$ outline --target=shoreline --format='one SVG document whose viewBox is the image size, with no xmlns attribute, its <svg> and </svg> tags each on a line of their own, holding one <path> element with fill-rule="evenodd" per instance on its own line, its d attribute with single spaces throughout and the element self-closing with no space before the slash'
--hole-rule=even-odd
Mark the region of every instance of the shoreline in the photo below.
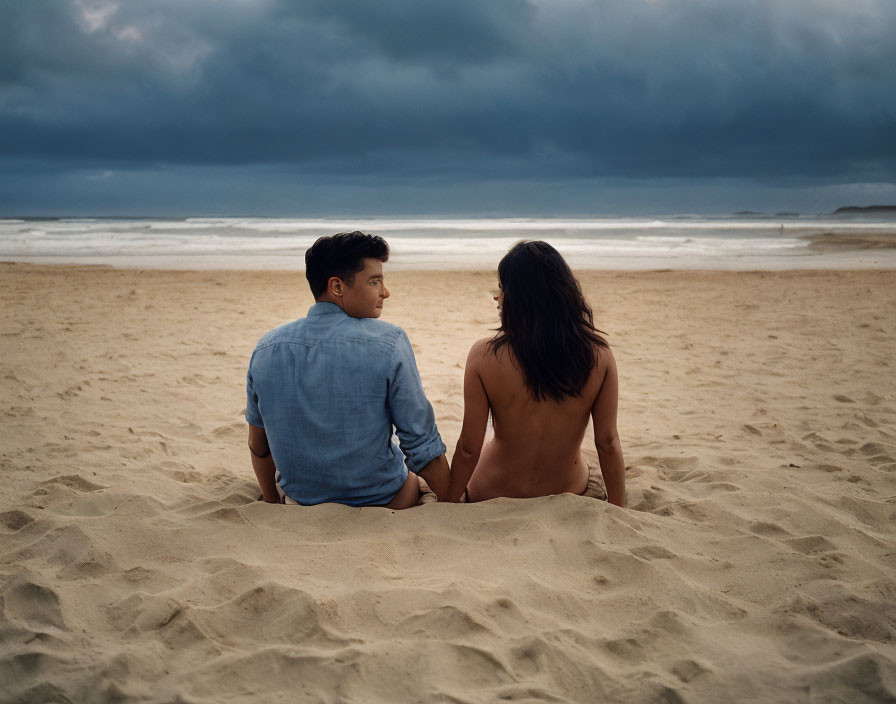
<svg viewBox="0 0 896 704">
<path fill-rule="evenodd" d="M 391 244 L 390 270 L 437 271 L 493 270 L 509 246 L 521 238 L 545 238 L 557 247 L 574 270 L 633 271 L 666 269 L 747 271 L 896 269 L 896 224 L 862 223 L 839 227 L 834 223 L 815 223 L 779 230 L 770 223 L 679 223 L 628 222 L 620 225 L 562 222 L 513 223 L 503 221 L 491 229 L 476 222 L 461 221 L 411 225 L 388 221 L 381 232 Z M 266 223 L 243 224 L 236 221 L 222 224 L 211 222 L 179 223 L 178 227 L 151 222 L 145 226 L 106 230 L 104 223 L 61 224 L 58 231 L 31 231 L 0 236 L 0 260 L 41 264 L 104 265 L 125 269 L 198 270 L 301 270 L 305 250 L 319 233 L 329 231 L 327 223 L 283 223 L 281 227 Z"/>
<path fill-rule="evenodd" d="M 819 251 L 824 252 L 852 250 L 857 251 L 862 251 L 870 249 L 885 250 L 896 249 L 896 233 L 892 232 L 857 233 L 833 232 L 825 232 L 818 234 L 802 236 L 801 239 L 806 239 L 810 242 L 809 247 Z"/>
<path fill-rule="evenodd" d="M 807 253 L 798 255 L 715 258 L 630 257 L 604 258 L 601 267 L 574 255 L 565 257 L 573 271 L 606 271 L 629 272 L 670 270 L 675 271 L 792 271 L 889 270 L 896 269 L 896 246 L 888 241 L 863 240 L 859 248 L 850 240 L 814 238 L 807 247 Z M 105 257 L 12 257 L 0 259 L 0 265 L 23 264 L 37 266 L 103 267 L 121 270 L 173 271 L 304 271 L 303 253 L 290 256 L 250 255 L 184 255 L 180 256 L 156 255 Z M 387 265 L 388 271 L 467 272 L 496 270 L 500 257 L 491 257 L 475 264 L 465 261 L 453 265 L 443 257 L 429 261 L 404 262 L 399 255 L 391 257 Z"/>
</svg>

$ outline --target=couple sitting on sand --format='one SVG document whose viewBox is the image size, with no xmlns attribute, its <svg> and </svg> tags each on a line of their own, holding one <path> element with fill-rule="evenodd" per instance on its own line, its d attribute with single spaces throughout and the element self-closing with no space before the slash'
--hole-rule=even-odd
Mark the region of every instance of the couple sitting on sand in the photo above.
<svg viewBox="0 0 896 704">
<path fill-rule="evenodd" d="M 283 325 L 262 336 L 253 354 L 247 376 L 247 417 L 252 464 L 266 502 L 311 505 L 327 502 L 404 509 L 419 503 L 422 477 L 441 502 L 480 501 L 498 497 L 534 497 L 562 493 L 585 494 L 590 474 L 580 450 L 589 419 L 593 422 L 594 439 L 609 502 L 625 506 L 625 469 L 616 425 L 618 386 L 616 366 L 610 348 L 593 325 L 592 314 L 569 267 L 556 250 L 545 242 L 524 241 L 514 245 L 499 263 L 497 302 L 501 321 L 496 335 L 473 344 L 464 369 L 464 422 L 450 468 L 430 403 L 424 394 L 411 343 L 402 328 L 378 320 L 388 293 L 382 271 L 390 250 L 381 237 L 355 232 L 319 238 L 306 253 L 306 276 L 316 301 L 305 318 Z M 484 444 L 490 413 L 495 436 Z"/>
</svg>

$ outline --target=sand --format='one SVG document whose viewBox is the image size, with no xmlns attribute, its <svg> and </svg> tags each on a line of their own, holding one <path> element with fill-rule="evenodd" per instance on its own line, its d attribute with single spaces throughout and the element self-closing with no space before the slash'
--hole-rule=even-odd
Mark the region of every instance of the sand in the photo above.
<svg viewBox="0 0 896 704">
<path fill-rule="evenodd" d="M 247 453 L 243 387 L 246 365 L 257 337 L 279 323 L 304 315 L 311 302 L 301 273 L 148 271 L 4 264 L 0 266 L 0 467 L 0 701 L 7 702 L 654 702 L 896 702 L 896 392 L 896 271 L 581 273 L 582 284 L 615 351 L 621 378 L 620 430 L 628 471 L 628 510 L 572 495 L 465 505 L 428 504 L 405 512 L 329 505 L 307 508 L 260 504 Z M 445 441 L 452 450 L 460 429 L 462 368 L 469 345 L 495 325 L 492 273 L 397 273 L 387 276 L 393 293 L 383 317 L 407 329 Z"/>
<path fill-rule="evenodd" d="M 867 250 L 874 250 L 881 253 L 890 252 L 896 248 L 896 234 L 889 228 L 882 228 L 878 230 L 872 228 L 860 233 L 850 232 L 823 232 L 819 234 L 810 235 L 802 238 L 810 241 L 809 246 L 812 252 L 822 254 L 828 254 L 844 252 L 859 252 Z"/>
</svg>

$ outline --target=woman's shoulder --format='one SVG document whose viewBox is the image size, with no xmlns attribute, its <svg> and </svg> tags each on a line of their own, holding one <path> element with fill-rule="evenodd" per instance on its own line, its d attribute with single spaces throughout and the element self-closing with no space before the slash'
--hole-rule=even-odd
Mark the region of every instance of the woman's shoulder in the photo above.
<svg viewBox="0 0 896 704">
<path fill-rule="evenodd" d="M 602 345 L 595 345 L 595 363 L 592 377 L 597 379 L 600 387 L 608 372 L 616 369 L 616 361 L 611 347 L 606 343 Z"/>
<path fill-rule="evenodd" d="M 470 349 L 470 353 L 484 354 L 489 349 L 490 345 L 495 339 L 492 337 L 486 337 L 478 340 L 473 343 Z"/>
<path fill-rule="evenodd" d="M 498 344 L 496 337 L 488 337 L 476 341 L 471 347 L 467 359 L 467 368 L 477 371 L 482 374 L 491 374 L 499 370 L 518 367 L 511 345 L 507 344 Z"/>
<path fill-rule="evenodd" d="M 600 342 L 595 342 L 591 344 L 595 350 L 597 358 L 613 359 L 613 354 L 610 345 L 605 339 Z"/>
<path fill-rule="evenodd" d="M 482 361 L 487 355 L 490 349 L 490 342 L 492 342 L 493 338 L 482 338 L 473 343 L 468 353 L 467 364 L 478 363 Z"/>
<path fill-rule="evenodd" d="M 602 344 L 595 344 L 594 347 L 596 355 L 596 358 L 599 364 L 605 364 L 614 362 L 614 355 L 609 343 L 605 342 Z"/>
</svg>

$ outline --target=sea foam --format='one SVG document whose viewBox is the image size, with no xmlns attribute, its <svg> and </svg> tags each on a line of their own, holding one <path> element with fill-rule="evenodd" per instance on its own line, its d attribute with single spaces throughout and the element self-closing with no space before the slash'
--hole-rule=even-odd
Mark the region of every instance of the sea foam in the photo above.
<svg viewBox="0 0 896 704">
<path fill-rule="evenodd" d="M 893 226 L 879 223 L 827 221 L 815 219 L 796 220 L 707 218 L 679 216 L 662 219 L 614 218 L 489 218 L 443 219 L 434 218 L 320 219 L 194 217 L 178 219 L 121 219 L 87 218 L 0 220 L 0 260 L 95 263 L 152 268 L 303 268 L 303 253 L 317 237 L 342 231 L 360 230 L 384 236 L 391 247 L 390 265 L 399 268 L 493 269 L 510 246 L 520 239 L 542 239 L 552 243 L 576 268 L 639 269 L 672 268 L 772 269 L 789 268 L 824 268 L 844 265 L 844 257 L 810 250 L 808 237 L 827 231 L 862 233 L 877 230 L 892 231 Z M 852 264 L 873 266 L 874 262 L 862 260 Z"/>
</svg>

